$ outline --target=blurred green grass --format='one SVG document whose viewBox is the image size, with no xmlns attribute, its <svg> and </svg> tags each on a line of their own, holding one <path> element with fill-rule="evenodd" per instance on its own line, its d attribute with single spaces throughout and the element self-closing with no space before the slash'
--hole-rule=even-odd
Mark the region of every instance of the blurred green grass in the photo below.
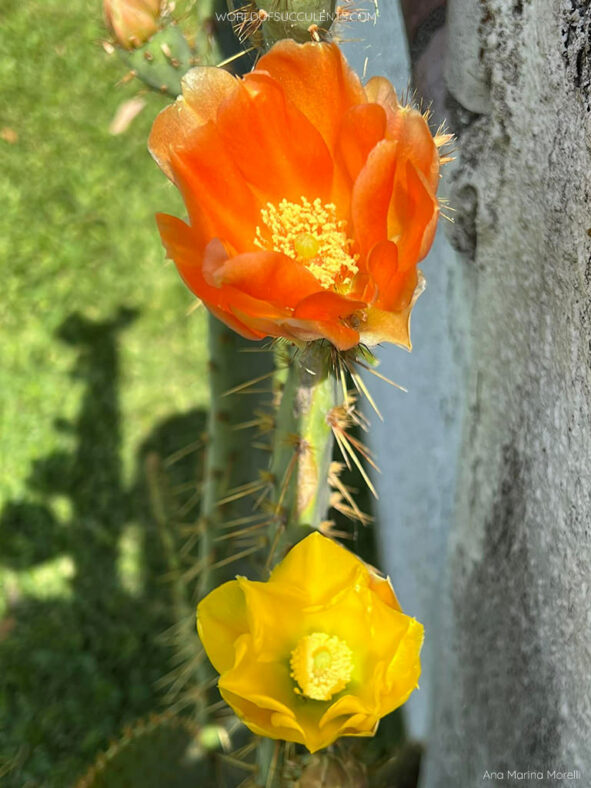
<svg viewBox="0 0 591 788">
<path fill-rule="evenodd" d="M 184 420 L 173 415 L 207 407 L 205 313 L 186 314 L 193 300 L 164 256 L 152 216 L 157 209 L 182 214 L 179 198 L 147 154 L 146 139 L 154 115 L 168 100 L 146 94 L 147 106 L 124 134 L 112 137 L 107 128 L 119 104 L 139 92 L 139 83 L 116 86 L 125 70 L 118 58 L 105 55 L 99 0 L 3 0 L 0 9 L 0 249 L 3 289 L 0 301 L 0 513 L 0 770 L 10 762 L 15 766 L 1 784 L 19 786 L 67 786 L 124 723 L 151 709 L 158 700 L 153 681 L 167 669 L 167 651 L 155 638 L 169 620 L 165 586 L 147 577 L 162 569 L 158 552 L 143 531 L 149 524 L 139 454 L 154 437 L 171 449 L 192 441 L 201 417 L 195 411 Z"/>
</svg>

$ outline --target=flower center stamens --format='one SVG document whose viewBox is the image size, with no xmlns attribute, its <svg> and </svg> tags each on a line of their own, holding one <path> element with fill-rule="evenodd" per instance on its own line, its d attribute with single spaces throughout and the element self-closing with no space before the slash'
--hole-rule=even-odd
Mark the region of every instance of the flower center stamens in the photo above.
<svg viewBox="0 0 591 788">
<path fill-rule="evenodd" d="M 294 691 L 311 699 L 324 701 L 331 699 L 333 695 L 345 688 L 350 681 L 353 670 L 353 655 L 351 650 L 345 642 L 336 636 L 330 636 L 325 633 L 314 633 L 301 638 L 292 652 L 290 661 L 291 675 L 300 687 Z"/>
<path fill-rule="evenodd" d="M 349 284 L 358 270 L 357 262 L 358 256 L 351 253 L 352 241 L 348 238 L 346 230 L 347 221 L 337 219 L 335 205 L 331 203 L 325 204 L 318 198 L 311 202 L 302 196 L 299 203 L 290 202 L 284 199 L 277 205 L 269 203 L 261 211 L 261 217 L 264 228 L 256 227 L 255 243 L 259 248 L 280 252 L 305 265 L 324 288 L 341 288 Z"/>
</svg>

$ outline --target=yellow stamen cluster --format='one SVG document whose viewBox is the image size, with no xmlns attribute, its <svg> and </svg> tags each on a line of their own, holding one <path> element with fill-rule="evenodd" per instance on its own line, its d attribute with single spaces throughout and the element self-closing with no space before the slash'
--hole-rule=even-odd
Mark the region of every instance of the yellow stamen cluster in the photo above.
<svg viewBox="0 0 591 788">
<path fill-rule="evenodd" d="M 296 648 L 292 651 L 290 660 L 291 674 L 301 689 L 295 688 L 295 692 L 311 699 L 325 701 L 331 699 L 333 695 L 345 688 L 350 681 L 353 669 L 353 658 L 352 651 L 344 641 L 337 637 L 318 632 L 302 637 L 298 642 Z"/>
<path fill-rule="evenodd" d="M 290 202 L 284 199 L 277 206 L 269 202 L 261 211 L 261 216 L 266 232 L 257 226 L 255 244 L 261 248 L 280 252 L 305 265 L 324 288 L 340 288 L 348 284 L 358 271 L 357 261 L 358 256 L 351 254 L 352 241 L 346 235 L 346 221 L 336 219 L 336 205 L 331 203 L 325 204 L 318 198 L 311 202 L 302 196 L 300 203 Z"/>
</svg>

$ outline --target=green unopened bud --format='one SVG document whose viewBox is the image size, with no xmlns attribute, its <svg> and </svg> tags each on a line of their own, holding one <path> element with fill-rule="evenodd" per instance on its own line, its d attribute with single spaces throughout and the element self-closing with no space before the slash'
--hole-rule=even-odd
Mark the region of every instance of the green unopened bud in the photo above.
<svg viewBox="0 0 591 788">
<path fill-rule="evenodd" d="M 333 755 L 323 753 L 312 756 L 302 771 L 299 781 L 295 784 L 296 788 L 367 788 L 368 784 L 365 768 L 362 764 L 350 758 L 345 761 Z"/>
<path fill-rule="evenodd" d="M 265 43 L 269 46 L 279 40 L 288 38 L 301 42 L 313 40 L 321 40 L 326 37 L 336 17 L 335 7 L 337 0 L 287 0 L 280 8 L 275 0 L 257 0 L 256 4 L 261 11 L 262 27 Z"/>
<path fill-rule="evenodd" d="M 133 49 L 140 46 L 158 31 L 158 21 L 160 14 L 160 0 L 104 0 L 103 5 L 104 16 L 106 24 L 120 45 L 126 49 Z"/>
</svg>

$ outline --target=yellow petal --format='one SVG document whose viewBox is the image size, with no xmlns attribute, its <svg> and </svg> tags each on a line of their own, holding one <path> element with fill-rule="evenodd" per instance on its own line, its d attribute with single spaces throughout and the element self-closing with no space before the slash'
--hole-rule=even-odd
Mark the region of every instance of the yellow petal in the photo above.
<svg viewBox="0 0 591 788">
<path fill-rule="evenodd" d="M 294 546 L 271 574 L 269 584 L 280 584 L 300 589 L 307 597 L 310 604 L 327 604 L 337 595 L 350 588 L 360 576 L 364 578 L 364 585 L 369 584 L 369 571 L 365 564 L 350 551 L 318 532 L 314 532 Z"/>
<path fill-rule="evenodd" d="M 404 703 L 408 698 L 414 689 L 418 688 L 418 681 L 421 672 L 420 653 L 424 638 L 424 627 L 414 619 L 410 619 L 405 633 L 393 658 L 388 665 L 386 673 L 386 684 L 387 690 L 381 699 L 380 715 L 387 714 Z"/>
<path fill-rule="evenodd" d="M 291 651 L 301 635 L 302 609 L 306 602 L 305 598 L 299 589 L 277 584 L 250 581 L 244 578 L 238 578 L 245 602 L 248 624 L 257 658 L 262 662 L 268 662 L 277 659 L 288 659 Z"/>
<path fill-rule="evenodd" d="M 248 631 L 248 627 L 244 595 L 237 581 L 229 581 L 208 594 L 197 607 L 197 627 L 200 638 L 208 657 L 216 670 L 221 673 L 230 669 L 235 662 L 234 644 L 241 635 Z"/>
<path fill-rule="evenodd" d="M 363 702 L 360 698 L 352 695 L 345 695 L 332 704 L 319 721 L 319 727 L 323 728 L 329 723 L 338 718 L 346 716 L 348 718 L 355 715 L 367 715 L 371 711 Z"/>
<path fill-rule="evenodd" d="M 381 576 L 374 571 L 370 571 L 370 587 L 373 592 L 377 594 L 380 599 L 387 605 L 401 612 L 402 612 L 402 609 L 389 579 Z"/>
<path fill-rule="evenodd" d="M 304 743 L 304 733 L 294 709 L 295 704 L 300 702 L 294 691 L 287 660 L 264 664 L 259 661 L 250 635 L 243 635 L 236 646 L 236 663 L 233 668 L 220 677 L 219 684 L 220 693 L 236 713 L 253 732 L 276 739 L 282 739 Z"/>
<path fill-rule="evenodd" d="M 341 736 L 371 736 L 375 732 L 379 719 L 403 703 L 417 686 L 423 630 L 420 624 L 402 612 L 390 583 L 344 548 L 316 532 L 295 546 L 265 584 L 240 578 L 211 593 L 198 607 L 198 626 L 205 648 L 216 668 L 221 672 L 219 686 L 222 696 L 251 730 L 258 735 L 303 744 L 312 752 L 328 746 Z M 302 639 L 318 633 L 337 638 L 347 646 L 352 664 L 352 671 L 346 685 L 328 700 L 313 700 L 304 696 L 291 674 L 290 658 Z"/>
</svg>

